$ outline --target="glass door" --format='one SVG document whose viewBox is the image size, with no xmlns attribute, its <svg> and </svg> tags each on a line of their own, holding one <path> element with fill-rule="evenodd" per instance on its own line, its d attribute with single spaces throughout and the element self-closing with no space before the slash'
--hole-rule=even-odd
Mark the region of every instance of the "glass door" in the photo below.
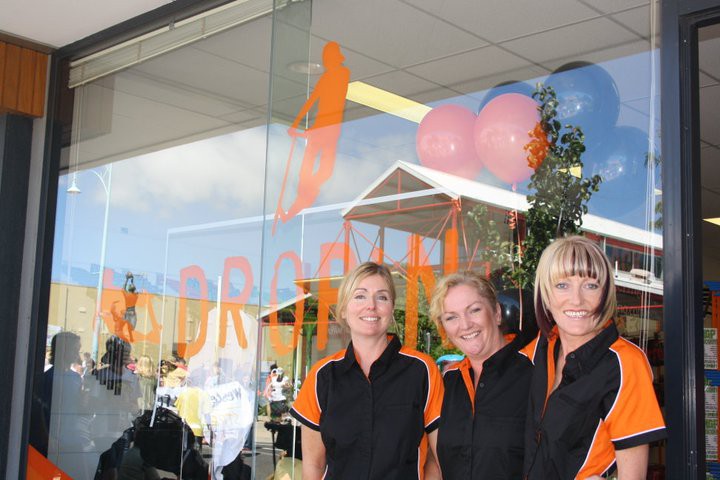
<svg viewBox="0 0 720 480">
<path fill-rule="evenodd" d="M 714 479 L 720 478 L 720 458 L 718 450 L 718 388 L 720 384 L 720 366 L 718 360 L 718 332 L 720 325 L 720 119 L 714 107 L 720 99 L 720 23 L 700 28 L 698 32 L 698 40 L 700 140 L 700 183 L 697 187 L 700 191 L 700 204 L 702 245 L 701 256 L 703 290 L 702 307 L 704 334 L 705 390 L 705 448 L 708 473 Z"/>
</svg>

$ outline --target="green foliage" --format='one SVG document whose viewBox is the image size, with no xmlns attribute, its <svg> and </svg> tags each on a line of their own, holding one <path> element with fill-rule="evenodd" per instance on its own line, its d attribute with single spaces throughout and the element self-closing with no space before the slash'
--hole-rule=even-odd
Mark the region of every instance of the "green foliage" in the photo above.
<svg viewBox="0 0 720 480">
<path fill-rule="evenodd" d="M 427 352 L 434 360 L 445 354 L 454 353 L 462 354 L 462 352 L 452 347 L 447 347 L 442 344 L 442 340 L 434 324 L 429 316 L 429 305 L 423 288 L 420 288 L 418 302 L 418 338 L 416 350 Z M 397 326 L 397 332 L 402 340 L 405 329 L 406 311 L 403 305 L 396 305 L 394 315 Z M 428 333 L 430 338 L 430 347 L 429 352 L 427 347 Z"/>
<path fill-rule="evenodd" d="M 557 108 L 559 103 L 552 87 L 538 84 L 533 96 L 540 102 L 541 125 L 549 143 L 547 155 L 531 177 L 529 188 L 536 191 L 527 197 L 530 207 L 526 215 L 527 234 L 522 246 L 522 256 L 515 259 L 515 267 L 509 276 L 521 289 L 532 285 L 536 268 L 542 252 L 554 239 L 568 235 L 579 234 L 582 223 L 582 216 L 588 212 L 587 204 L 593 193 L 598 191 L 602 179 L 598 174 L 588 178 L 579 178 L 571 174 L 571 168 L 582 170 L 583 165 L 581 157 L 585 150 L 583 133 L 580 127 L 568 125 L 562 126 L 557 119 Z"/>
<path fill-rule="evenodd" d="M 538 262 L 543 250 L 556 238 L 568 235 L 579 234 L 583 216 L 588 210 L 587 204 L 593 193 L 598 191 L 602 179 L 598 174 L 586 179 L 573 176 L 572 171 L 582 171 L 583 163 L 581 158 L 585 150 L 582 128 L 569 125 L 562 126 L 557 117 L 558 100 L 553 88 L 538 84 L 533 95 L 540 103 L 541 129 L 532 132 L 534 151 L 543 151 L 543 147 L 548 148 L 544 158 L 535 159 L 538 165 L 529 164 L 535 168 L 528 189 L 536 191 L 526 196 L 530 207 L 525 215 L 526 225 L 526 235 L 520 249 L 517 243 L 502 239 L 496 222 L 488 218 L 488 208 L 482 205 L 477 206 L 468 214 L 474 225 L 474 229 L 483 249 L 479 251 L 479 261 L 490 261 L 492 268 L 500 268 L 504 271 L 503 278 L 520 289 L 532 286 Z"/>
<path fill-rule="evenodd" d="M 649 228 L 662 231 L 663 225 L 663 214 L 662 216 L 663 204 L 662 199 L 656 201 L 654 208 L 654 218 L 650 221 Z M 662 157 L 651 152 L 646 154 L 645 161 L 646 168 L 652 163 L 656 169 L 661 169 L 662 165 Z M 662 185 L 662 176 L 660 178 L 661 183 Z"/>
<path fill-rule="evenodd" d="M 515 246 L 512 236 L 512 231 L 506 226 L 502 228 L 496 214 L 491 213 L 486 205 L 480 204 L 467 213 L 472 222 L 468 224 L 468 235 L 474 246 L 477 242 L 479 247 L 475 258 L 479 264 L 488 263 L 491 271 L 498 269 L 508 270 L 511 265 L 514 257 L 513 253 Z M 507 231 L 506 235 L 501 235 L 501 228 Z"/>
</svg>

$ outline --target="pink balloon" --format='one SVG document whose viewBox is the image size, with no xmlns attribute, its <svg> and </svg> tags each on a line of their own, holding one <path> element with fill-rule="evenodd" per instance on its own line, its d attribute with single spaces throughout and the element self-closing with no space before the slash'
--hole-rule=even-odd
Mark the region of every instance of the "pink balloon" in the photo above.
<svg viewBox="0 0 720 480">
<path fill-rule="evenodd" d="M 533 169 L 528 166 L 527 158 L 528 154 L 523 148 L 532 140 L 529 134 L 540 120 L 537 104 L 533 99 L 525 95 L 516 93 L 507 93 L 499 96 L 490 101 L 479 113 L 476 120 L 474 130 L 474 138 L 477 155 L 490 172 L 503 181 L 513 184 L 521 182 L 529 178 L 533 173 Z"/>
<path fill-rule="evenodd" d="M 426 114 L 418 127 L 416 139 L 416 148 L 421 164 L 427 167 L 467 178 L 474 179 L 482 169 L 482 164 L 477 157 L 474 144 L 473 133 L 476 116 L 472 111 L 460 105 L 447 104 L 436 107 Z"/>
</svg>

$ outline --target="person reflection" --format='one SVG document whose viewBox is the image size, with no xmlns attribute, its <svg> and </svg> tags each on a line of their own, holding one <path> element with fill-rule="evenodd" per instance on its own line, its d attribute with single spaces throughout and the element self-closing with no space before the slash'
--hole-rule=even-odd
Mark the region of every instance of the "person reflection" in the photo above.
<svg viewBox="0 0 720 480">
<path fill-rule="evenodd" d="M 140 391 L 137 378 L 127 366 L 130 360 L 131 345 L 117 336 L 111 336 L 106 342 L 106 351 L 101 359 L 101 364 L 95 375 L 91 376 L 86 386 L 89 396 L 89 409 L 94 416 L 92 424 L 93 440 L 95 444 L 95 450 L 98 454 L 110 448 L 113 442 L 122 436 L 124 430 L 132 426 L 132 420 L 140 410 L 138 401 L 140 396 Z M 111 466 L 117 468 L 119 464 Z"/>
<path fill-rule="evenodd" d="M 43 375 L 43 415 L 46 420 L 46 427 L 49 434 L 48 447 L 48 458 L 73 478 L 91 478 L 97 458 L 92 453 L 94 449 L 90 427 L 91 415 L 87 410 L 87 399 L 83 391 L 81 375 L 72 369 L 73 364 L 79 360 L 81 342 L 79 336 L 70 332 L 61 332 L 52 337 L 49 359 L 51 366 Z"/>
<path fill-rule="evenodd" d="M 335 161 L 337 143 L 340 136 L 346 98 L 350 76 L 350 70 L 342 64 L 345 59 L 337 42 L 329 42 L 324 46 L 322 58 L 325 71 L 321 76 L 311 94 L 299 112 L 287 133 L 293 138 L 293 147 L 290 152 L 273 226 L 273 234 L 279 219 L 284 223 L 296 216 L 303 209 L 311 206 L 319 194 L 321 186 L 331 177 Z M 296 137 L 305 137 L 307 141 L 299 175 L 296 198 L 286 213 L 283 209 L 282 202 Z M 316 102 L 317 106 L 317 113 L 314 124 L 303 133 L 298 130 L 300 123 Z M 319 156 L 319 163 L 315 170 L 315 160 Z"/>
<path fill-rule="evenodd" d="M 142 355 L 136 364 L 135 373 L 137 377 L 140 393 L 138 400 L 140 409 L 144 412 L 152 409 L 155 402 L 157 382 L 158 380 L 158 372 L 154 365 L 153 359 L 146 355 Z"/>
</svg>

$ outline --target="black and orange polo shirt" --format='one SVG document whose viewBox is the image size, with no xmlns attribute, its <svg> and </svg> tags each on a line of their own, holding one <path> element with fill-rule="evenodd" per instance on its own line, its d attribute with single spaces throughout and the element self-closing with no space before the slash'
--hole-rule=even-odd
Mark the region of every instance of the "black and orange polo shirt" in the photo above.
<svg viewBox="0 0 720 480">
<path fill-rule="evenodd" d="M 485 361 L 476 389 L 474 383 L 474 373 L 467 358 L 450 367 L 443 375 L 445 391 L 438 434 L 437 453 L 444 480 L 470 479 L 520 479 L 522 474 L 525 424 L 532 369 L 532 365 L 527 356 L 518 351 L 531 340 L 518 335 L 508 335 L 506 345 Z"/>
<path fill-rule="evenodd" d="M 291 410 L 291 414 L 304 425 L 320 432 L 326 451 L 327 468 L 323 479 L 401 480 L 422 479 L 425 457 L 423 434 L 433 432 L 438 426 L 443 394 L 442 378 L 431 357 L 401 345 L 397 337 L 392 335 L 385 351 L 371 366 L 369 377 L 366 377 L 356 359 L 352 343 L 345 349 L 316 363 L 311 369 Z"/>
<path fill-rule="evenodd" d="M 664 421 L 652 386 L 652 373 L 644 352 L 634 344 L 620 337 L 612 321 L 597 336 L 576 350 L 567 354 L 561 382 L 557 389 L 551 393 L 560 344 L 556 327 L 550 340 L 540 336 L 525 348 L 535 366 L 532 382 L 525 442 L 525 456 L 524 469 L 526 478 L 532 480 L 583 479 L 615 470 L 615 451 L 645 444 L 664 438 L 666 434 Z"/>
</svg>

